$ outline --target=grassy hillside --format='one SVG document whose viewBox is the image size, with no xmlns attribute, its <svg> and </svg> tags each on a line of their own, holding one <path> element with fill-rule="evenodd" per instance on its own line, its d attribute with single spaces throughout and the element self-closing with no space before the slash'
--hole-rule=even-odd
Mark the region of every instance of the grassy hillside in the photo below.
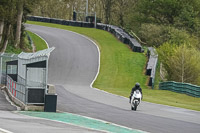
<svg viewBox="0 0 200 133">
<path fill-rule="evenodd" d="M 169 105 L 186 108 L 200 111 L 200 98 L 196 98 L 185 95 L 163 90 L 153 90 L 148 88 L 147 83 L 147 78 L 144 73 L 145 73 L 146 56 L 142 53 L 136 53 L 131 51 L 128 46 L 124 44 L 119 41 L 111 34 L 105 31 L 92 28 L 84 28 L 67 26 L 55 24 L 46 23 L 38 22 L 32 22 L 30 21 L 27 23 L 32 24 L 41 25 L 63 29 L 73 31 L 87 36 L 93 40 L 97 43 L 100 49 L 101 55 L 101 66 L 99 75 L 93 86 L 94 87 L 116 94 L 127 97 L 129 96 L 131 89 L 135 83 L 135 82 L 139 82 L 143 88 L 144 100 L 145 101 L 156 103 Z M 157 82 L 158 85 L 158 81 Z"/>
</svg>

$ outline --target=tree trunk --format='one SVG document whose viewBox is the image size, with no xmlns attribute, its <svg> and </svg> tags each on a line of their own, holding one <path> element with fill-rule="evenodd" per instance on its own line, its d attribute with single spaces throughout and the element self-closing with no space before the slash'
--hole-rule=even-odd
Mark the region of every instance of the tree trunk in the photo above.
<svg viewBox="0 0 200 133">
<path fill-rule="evenodd" d="M 19 3 L 18 6 L 17 21 L 16 33 L 15 40 L 15 45 L 13 46 L 18 47 L 19 43 L 20 43 L 21 33 L 22 20 L 23 12 L 23 2 L 21 3 Z"/>
<path fill-rule="evenodd" d="M 3 47 L 1 51 L 1 52 L 5 52 L 7 47 L 9 37 L 11 28 L 11 24 L 8 25 L 8 26 L 6 35 L 4 40 Z"/>
<path fill-rule="evenodd" d="M 0 45 L 1 43 L 1 42 L 3 34 L 4 24 L 4 20 L 1 20 L 0 23 Z"/>
<path fill-rule="evenodd" d="M 108 24 L 110 23 L 111 10 L 113 2 L 113 0 L 105 0 L 103 1 L 103 5 L 105 16 L 105 23 Z"/>
</svg>

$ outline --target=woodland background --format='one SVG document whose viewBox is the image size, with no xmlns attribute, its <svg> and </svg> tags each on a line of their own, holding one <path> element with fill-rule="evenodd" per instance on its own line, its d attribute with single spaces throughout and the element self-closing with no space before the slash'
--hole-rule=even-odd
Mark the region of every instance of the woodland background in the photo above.
<svg viewBox="0 0 200 133">
<path fill-rule="evenodd" d="M 159 55 L 159 59 L 162 64 L 166 79 L 181 82 L 185 82 L 200 85 L 200 0 L 88 0 L 88 13 L 96 13 L 97 17 L 100 18 L 102 23 L 111 24 L 124 28 L 128 32 L 134 32 L 141 40 L 141 42 L 144 47 L 148 46 L 152 46 L 156 48 Z M 79 12 L 77 16 L 79 20 L 82 20 L 86 9 L 86 0 L 0 0 L 0 48 L 2 53 L 6 50 L 7 46 L 11 46 L 15 48 L 20 48 L 26 50 L 25 41 L 25 32 L 23 24 L 26 20 L 26 15 L 32 15 L 70 20 L 72 20 L 73 15 L 73 11 Z"/>
</svg>

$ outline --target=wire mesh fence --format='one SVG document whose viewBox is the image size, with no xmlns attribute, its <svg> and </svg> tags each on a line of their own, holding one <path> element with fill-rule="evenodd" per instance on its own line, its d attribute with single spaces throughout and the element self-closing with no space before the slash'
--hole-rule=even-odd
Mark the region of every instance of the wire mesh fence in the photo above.
<svg viewBox="0 0 200 133">
<path fill-rule="evenodd" d="M 0 75 L 1 79 L 0 77 L 0 82 L 1 84 L 5 84 L 6 82 L 6 62 L 10 61 L 17 60 L 18 56 L 17 54 L 4 53 L 0 53 L 0 63 L 1 61 L 0 65 L 1 63 L 0 68 Z M 13 73 L 17 73 L 17 67 L 15 66 L 8 66 L 7 71 L 7 73 L 11 74 Z"/>
<path fill-rule="evenodd" d="M 0 53 L 0 77 L 1 81 L 0 82 L 6 86 L 8 91 L 11 96 L 16 98 L 25 104 L 44 104 L 44 99 L 47 92 L 47 87 L 48 67 L 48 60 L 50 53 L 50 52 L 54 50 L 54 46 L 53 48 L 46 49 L 33 53 L 25 53 L 23 52 L 18 55 L 14 54 L 4 53 Z"/>
</svg>

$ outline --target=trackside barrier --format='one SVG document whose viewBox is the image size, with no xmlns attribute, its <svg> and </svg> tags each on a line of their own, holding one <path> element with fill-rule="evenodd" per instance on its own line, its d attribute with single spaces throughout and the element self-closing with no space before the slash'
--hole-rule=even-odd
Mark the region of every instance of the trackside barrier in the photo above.
<svg viewBox="0 0 200 133">
<path fill-rule="evenodd" d="M 159 87 L 160 90 L 167 90 L 175 92 L 180 93 L 186 94 L 194 97 L 199 97 L 200 99 L 200 86 L 193 85 L 188 83 L 184 83 L 171 81 L 166 81 L 168 82 L 160 82 Z"/>
<path fill-rule="evenodd" d="M 97 23 L 96 28 L 99 29 L 107 31 L 114 35 L 117 38 L 122 42 L 125 44 L 126 44 L 133 50 L 131 51 L 138 52 L 143 52 L 144 50 L 142 48 L 141 44 L 133 37 L 129 34 L 124 31 L 123 29 L 116 26 L 107 24 Z M 27 16 L 27 20 L 34 21 L 44 22 L 51 23 L 59 24 L 64 25 L 72 26 L 85 27 L 90 28 L 94 27 L 94 23 L 84 22 L 78 21 L 66 20 L 54 18 L 50 18 L 37 16 Z"/>
<path fill-rule="evenodd" d="M 91 28 L 95 26 L 94 25 L 93 23 L 85 22 L 78 21 L 66 20 L 54 18 L 50 18 L 37 16 L 27 16 L 27 20 L 34 21 L 44 22 L 51 23 L 59 24 L 64 25 L 74 26 L 85 27 Z"/>
<path fill-rule="evenodd" d="M 18 99 L 24 103 L 25 103 L 25 97 L 26 99 L 25 94 L 25 86 L 20 84 L 15 81 L 9 76 L 7 74 L 7 86 L 8 90 L 12 95 L 13 96 Z"/>
<path fill-rule="evenodd" d="M 29 87 L 31 86 L 26 87 L 26 86 L 15 81 L 9 76 L 7 74 L 7 86 L 8 90 L 12 96 L 16 98 L 25 104 L 35 104 L 40 105 L 44 104 L 45 96 L 44 97 L 45 93 L 45 88 L 39 87 Z"/>
<path fill-rule="evenodd" d="M 150 47 L 149 46 L 147 54 L 148 58 L 148 60 L 146 68 L 146 75 L 149 75 L 150 76 L 148 85 L 151 86 L 153 87 L 151 88 L 154 88 L 154 84 L 155 78 L 156 70 L 158 59 L 158 55 L 156 53 L 154 48 Z"/>
<path fill-rule="evenodd" d="M 107 31 L 111 33 L 112 34 L 122 42 L 125 44 L 129 45 L 129 47 L 133 50 L 131 51 L 138 52 L 143 52 L 143 50 L 141 44 L 133 37 L 121 28 L 120 28 L 116 26 L 107 24 L 97 23 L 97 29 L 99 29 Z"/>
</svg>

